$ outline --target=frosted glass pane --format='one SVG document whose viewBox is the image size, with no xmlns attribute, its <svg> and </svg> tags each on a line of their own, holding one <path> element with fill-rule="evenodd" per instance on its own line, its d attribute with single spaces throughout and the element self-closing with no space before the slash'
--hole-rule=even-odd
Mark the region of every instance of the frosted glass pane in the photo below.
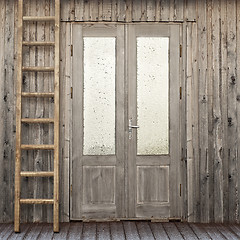
<svg viewBox="0 0 240 240">
<path fill-rule="evenodd" d="M 104 155 L 115 154 L 115 37 L 102 38 L 86 37 L 84 39 L 84 140 L 83 155 Z"/>
<path fill-rule="evenodd" d="M 169 45 L 169 38 L 157 37 L 138 37 L 137 40 L 137 116 L 137 122 L 140 127 L 137 133 L 137 155 L 150 155 L 169 154 L 169 99 L 168 95 L 169 89 L 169 59 L 168 55 Z"/>
</svg>

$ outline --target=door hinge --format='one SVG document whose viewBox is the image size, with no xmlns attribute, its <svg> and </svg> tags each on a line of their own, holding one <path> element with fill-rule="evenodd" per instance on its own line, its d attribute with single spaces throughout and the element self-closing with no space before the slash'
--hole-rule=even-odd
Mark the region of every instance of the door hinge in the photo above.
<svg viewBox="0 0 240 240">
<path fill-rule="evenodd" d="M 70 187 L 70 193 L 72 197 L 72 183 Z"/>
<path fill-rule="evenodd" d="M 71 56 L 73 56 L 73 45 L 69 46 L 71 47 Z"/>
<path fill-rule="evenodd" d="M 71 100 L 73 97 L 73 87 L 71 87 Z"/>
<path fill-rule="evenodd" d="M 182 56 L 182 45 L 180 45 L 180 59 Z"/>
<path fill-rule="evenodd" d="M 179 194 L 180 192 L 180 198 L 181 196 L 181 183 L 180 185 L 179 192 L 180 190 Z"/>
<path fill-rule="evenodd" d="M 180 100 L 182 99 L 182 88 L 181 86 L 179 90 Z"/>
</svg>

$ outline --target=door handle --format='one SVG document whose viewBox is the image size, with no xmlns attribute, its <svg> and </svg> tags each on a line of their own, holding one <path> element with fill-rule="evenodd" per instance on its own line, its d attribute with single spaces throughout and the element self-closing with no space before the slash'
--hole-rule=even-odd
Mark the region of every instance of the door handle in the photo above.
<svg viewBox="0 0 240 240">
<path fill-rule="evenodd" d="M 132 119 L 129 119 L 128 131 L 129 133 L 129 139 L 132 139 L 132 129 L 136 129 L 140 127 L 136 125 L 132 125 Z"/>
<path fill-rule="evenodd" d="M 139 126 L 136 126 L 130 125 L 129 128 L 139 128 Z"/>
</svg>

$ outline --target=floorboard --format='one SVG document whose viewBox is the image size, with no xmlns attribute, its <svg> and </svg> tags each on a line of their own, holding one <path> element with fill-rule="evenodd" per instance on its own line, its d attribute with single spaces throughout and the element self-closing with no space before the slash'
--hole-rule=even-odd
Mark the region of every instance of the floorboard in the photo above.
<svg viewBox="0 0 240 240">
<path fill-rule="evenodd" d="M 107 223 L 98 223 L 97 226 L 97 239 L 100 240 L 111 240 L 110 233 L 110 229 L 109 222 L 105 222 Z"/>
<path fill-rule="evenodd" d="M 231 224 L 227 226 L 240 238 L 240 229 L 239 225 L 235 224 Z"/>
<path fill-rule="evenodd" d="M 120 222 L 110 222 L 110 226 L 111 236 L 112 240 L 125 239 L 124 229 L 123 227 L 123 223 L 119 221 Z"/>
<path fill-rule="evenodd" d="M 178 230 L 182 235 L 184 238 L 185 239 L 198 240 L 198 237 L 196 235 L 187 223 L 177 223 L 175 224 Z"/>
<path fill-rule="evenodd" d="M 212 239 L 223 240 L 228 239 L 217 229 L 216 225 L 212 224 L 208 224 L 204 225 L 204 228 L 209 235 Z"/>
<path fill-rule="evenodd" d="M 150 227 L 155 238 L 155 239 L 168 240 L 169 238 L 161 223 L 150 223 Z"/>
<path fill-rule="evenodd" d="M 203 227 L 203 224 L 196 224 L 190 223 L 189 225 L 200 240 L 207 240 L 211 239 L 209 235 L 205 230 Z"/>
<path fill-rule="evenodd" d="M 223 235 L 228 239 L 231 240 L 237 240 L 239 239 L 238 235 L 233 232 L 232 230 L 227 227 L 227 225 L 226 225 L 221 224 L 217 225 L 217 228 L 222 234 Z"/>
<path fill-rule="evenodd" d="M 180 240 L 184 239 L 180 232 L 178 230 L 174 223 L 162 223 L 163 226 L 167 234 L 170 239 L 176 239 Z"/>
<path fill-rule="evenodd" d="M 154 240 L 154 237 L 150 227 L 149 226 L 148 222 L 143 222 L 141 221 L 136 223 L 138 231 L 140 238 L 140 239 L 149 240 Z"/>
<path fill-rule="evenodd" d="M 207 239 L 220 240 L 224 239 L 235 240 L 240 239 L 240 224 L 211 224 L 168 222 L 170 223 L 156 223 L 145 221 L 118 221 L 116 222 L 82 222 L 60 223 L 60 233 L 53 233 L 53 225 L 46 223 L 37 223 L 21 224 L 21 233 L 14 233 L 14 224 L 0 224 L 0 239 L 17 240 L 15 239 L 36 240 L 60 239 L 75 240 L 137 240 L 170 240 L 182 240 L 180 239 L 189 240 L 209 240 Z"/>
<path fill-rule="evenodd" d="M 74 222 L 70 224 L 69 232 L 68 237 L 67 239 L 70 240 L 81 240 L 82 238 L 83 227 L 83 223 L 81 222 Z"/>
<path fill-rule="evenodd" d="M 84 223 L 83 226 L 83 235 L 82 239 L 87 240 L 95 240 L 96 238 L 96 230 L 97 224 L 93 222 L 88 222 L 90 223 Z"/>
<path fill-rule="evenodd" d="M 123 222 L 125 234 L 127 240 L 138 240 L 138 239 L 140 240 L 139 233 L 138 233 L 135 221 L 127 221 L 125 222 L 125 221 Z"/>
</svg>

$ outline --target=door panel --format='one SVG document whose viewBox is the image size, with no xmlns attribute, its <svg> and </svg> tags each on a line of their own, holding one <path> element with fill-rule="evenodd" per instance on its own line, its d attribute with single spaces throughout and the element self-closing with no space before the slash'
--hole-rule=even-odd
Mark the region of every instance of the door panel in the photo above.
<svg viewBox="0 0 240 240">
<path fill-rule="evenodd" d="M 99 24 L 73 24 L 73 140 L 71 214 L 71 220 L 90 219 L 137 218 L 157 218 L 162 219 L 180 217 L 180 206 L 179 185 L 180 181 L 179 162 L 179 56 L 179 25 L 150 24 L 146 25 L 133 24 L 129 25 Z"/>
<path fill-rule="evenodd" d="M 179 58 L 179 27 L 172 25 L 130 25 L 128 28 L 128 66 L 132 66 L 128 70 L 128 117 L 131 121 L 132 125 L 136 125 L 140 128 L 129 128 L 128 149 L 128 177 L 129 202 L 128 209 L 129 217 L 144 218 L 167 218 L 180 216 L 179 195 L 179 138 Z"/>
<path fill-rule="evenodd" d="M 72 187 L 71 212 L 72 212 L 71 219 L 93 219 L 125 217 L 124 199 L 124 98 L 123 94 L 124 90 L 124 26 L 108 25 L 86 25 L 74 24 L 73 29 L 73 137 Z"/>
</svg>

